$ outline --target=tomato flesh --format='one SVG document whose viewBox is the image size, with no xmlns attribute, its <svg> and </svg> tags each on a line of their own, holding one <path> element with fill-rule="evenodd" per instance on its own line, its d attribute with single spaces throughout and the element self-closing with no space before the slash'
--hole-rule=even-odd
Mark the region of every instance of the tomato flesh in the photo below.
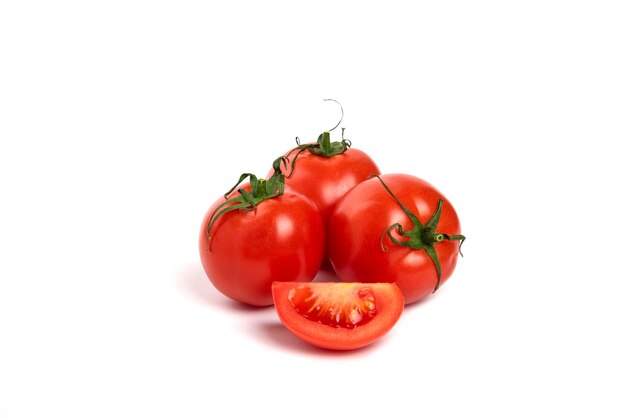
<svg viewBox="0 0 626 418">
<path fill-rule="evenodd" d="M 374 294 L 369 287 L 346 286 L 339 284 L 335 286 L 323 288 L 301 285 L 290 290 L 288 298 L 295 310 L 306 318 L 331 327 L 352 329 L 358 326 L 364 325 L 376 316 L 376 306 Z"/>
<path fill-rule="evenodd" d="M 281 321 L 294 335 L 311 344 L 323 348 L 337 350 L 349 350 L 364 347 L 380 339 L 393 327 L 401 315 L 404 305 L 404 298 L 398 286 L 394 283 L 352 283 L 318 282 L 305 283 L 297 282 L 273 282 L 272 291 L 276 311 Z"/>
</svg>

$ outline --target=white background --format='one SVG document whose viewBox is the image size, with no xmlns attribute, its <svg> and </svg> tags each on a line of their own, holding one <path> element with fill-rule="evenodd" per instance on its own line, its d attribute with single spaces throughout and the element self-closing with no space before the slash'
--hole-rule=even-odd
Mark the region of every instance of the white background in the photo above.
<svg viewBox="0 0 626 418">
<path fill-rule="evenodd" d="M 626 296 L 623 145 L 626 138 L 626 8 L 621 1 L 509 1 L 369 2 L 129 1 L 2 1 L 0 10 L 0 417 L 396 416 L 403 414 L 426 416 L 624 416 Z M 407 309 L 395 328 L 381 342 L 359 352 L 335 353 L 315 349 L 295 339 L 280 324 L 272 308 L 254 309 L 235 304 L 218 293 L 204 276 L 197 253 L 197 236 L 204 211 L 245 171 L 265 175 L 273 159 L 294 145 L 295 136 L 311 141 L 338 121 L 338 106 L 321 100 L 330 97 L 342 102 L 347 138 L 374 158 L 383 172 L 408 172 L 435 184 L 456 205 L 467 240 L 455 274 L 436 295 Z"/>
</svg>

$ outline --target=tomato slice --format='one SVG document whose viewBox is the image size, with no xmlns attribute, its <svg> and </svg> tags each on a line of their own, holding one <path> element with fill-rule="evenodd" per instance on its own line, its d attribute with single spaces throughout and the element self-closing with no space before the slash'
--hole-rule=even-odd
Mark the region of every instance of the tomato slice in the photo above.
<svg viewBox="0 0 626 418">
<path fill-rule="evenodd" d="M 396 283 L 352 283 L 318 282 L 307 283 L 295 282 L 273 282 L 272 293 L 276 310 L 281 321 L 296 336 L 313 345 L 327 349 L 348 350 L 360 348 L 375 342 L 388 332 L 399 319 L 404 307 L 403 295 Z"/>
</svg>

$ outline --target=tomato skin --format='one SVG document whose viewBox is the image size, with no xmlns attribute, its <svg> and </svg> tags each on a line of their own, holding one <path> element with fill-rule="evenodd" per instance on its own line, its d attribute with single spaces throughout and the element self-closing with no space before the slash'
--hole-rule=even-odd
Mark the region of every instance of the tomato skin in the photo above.
<svg viewBox="0 0 626 418">
<path fill-rule="evenodd" d="M 373 319 L 364 325 L 351 329 L 343 328 L 334 328 L 311 320 L 298 313 L 289 299 L 289 292 L 301 283 L 275 282 L 272 286 L 275 308 L 281 321 L 294 335 L 307 342 L 318 347 L 333 350 L 351 350 L 361 348 L 371 344 L 384 336 L 395 324 L 399 319 L 404 309 L 404 301 L 402 293 L 396 285 L 391 283 L 351 284 L 357 286 L 366 285 L 375 296 L 377 314 Z M 314 282 L 305 285 L 318 288 L 346 285 L 346 283 L 324 282 Z"/>
<path fill-rule="evenodd" d="M 343 153 L 329 157 L 316 156 L 308 151 L 302 152 L 297 158 L 293 175 L 285 180 L 286 184 L 311 199 L 319 209 L 326 224 L 337 201 L 355 186 L 373 174 L 380 174 L 380 170 L 372 159 L 364 152 L 354 148 L 350 148 Z M 296 153 L 291 153 L 292 158 Z"/>
<path fill-rule="evenodd" d="M 226 213 L 216 221 L 211 231 L 211 240 L 207 240 L 207 229 L 209 218 L 217 206 L 225 201 L 225 198 L 218 199 L 207 212 L 202 222 L 199 240 L 200 257 L 205 271 L 209 279 L 219 291 L 230 298 L 250 305 L 263 306 L 273 305 L 271 287 L 272 281 L 289 281 L 300 282 L 313 280 L 319 270 L 324 252 L 324 232 L 322 219 L 316 206 L 306 197 L 286 189 L 283 195 L 263 201 L 253 211 L 237 210 Z"/>
<path fill-rule="evenodd" d="M 327 233 L 328 252 L 332 265 L 340 280 L 348 282 L 393 282 L 397 284 L 404 295 L 407 304 L 413 303 L 422 299 L 432 293 L 437 283 L 437 274 L 435 266 L 424 250 L 417 250 L 393 244 L 387 236 L 383 237 L 382 244 L 387 248 L 386 252 L 381 248 L 381 237 L 387 228 L 394 223 L 400 223 L 405 231 L 412 229 L 413 225 L 398 204 L 384 188 L 378 179 L 372 178 L 356 186 L 337 203 L 328 224 Z M 455 210 L 448 200 L 432 185 L 414 176 L 403 174 L 386 174 L 380 176 L 402 203 L 424 224 L 431 218 L 437 207 L 438 200 L 443 198 L 443 207 L 437 231 L 451 235 L 460 234 L 460 223 Z M 454 271 L 458 257 L 459 241 L 444 241 L 434 245 L 441 265 L 440 285 L 444 283 Z M 394 231 L 393 236 L 400 241 L 406 240 Z"/>
</svg>

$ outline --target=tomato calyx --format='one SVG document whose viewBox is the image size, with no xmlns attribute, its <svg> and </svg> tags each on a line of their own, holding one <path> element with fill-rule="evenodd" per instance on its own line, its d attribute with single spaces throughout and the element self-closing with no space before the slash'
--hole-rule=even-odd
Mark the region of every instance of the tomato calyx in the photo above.
<svg viewBox="0 0 626 418">
<path fill-rule="evenodd" d="M 330 131 L 326 131 L 319 135 L 316 143 L 310 144 L 298 145 L 306 149 L 312 154 L 327 158 L 346 152 L 351 145 L 351 141 L 344 138 L 345 128 L 342 128 L 342 141 L 330 141 Z"/>
<path fill-rule="evenodd" d="M 278 197 L 284 194 L 284 188 L 285 176 L 282 171 L 281 164 L 287 165 L 288 161 L 287 157 L 281 156 L 273 162 L 274 174 L 268 179 L 260 179 L 252 173 L 243 173 L 235 185 L 228 191 L 224 195 L 225 201 L 215 208 L 209 219 L 206 234 L 208 242 L 212 240 L 211 231 L 216 221 L 226 213 L 237 210 L 254 211 L 256 206 L 265 200 Z M 238 195 L 230 198 L 228 196 L 247 178 L 249 178 L 250 188 L 250 192 L 242 187 L 237 190 Z"/>
<path fill-rule="evenodd" d="M 299 137 L 296 137 L 296 142 L 297 146 L 289 152 L 288 156 L 295 152 L 296 152 L 292 164 L 294 164 L 298 157 L 302 152 L 307 151 L 314 155 L 326 158 L 329 158 L 346 152 L 352 144 L 349 139 L 344 138 L 344 134 L 345 128 L 342 128 L 342 141 L 331 141 L 330 136 L 330 131 L 325 131 L 318 136 L 317 142 L 311 143 L 301 144 Z"/>
<path fill-rule="evenodd" d="M 329 158 L 344 153 L 353 145 L 349 139 L 344 138 L 344 134 L 345 128 L 342 128 L 342 137 L 341 141 L 331 141 L 330 136 L 330 132 L 337 128 L 343 119 L 344 113 L 343 108 L 339 102 L 333 99 L 324 99 L 324 101 L 332 101 L 338 104 L 341 110 L 341 117 L 335 126 L 319 135 L 315 143 L 311 143 L 301 144 L 300 139 L 296 136 L 296 142 L 297 146 L 288 153 L 287 157 L 296 152 L 292 162 L 291 172 L 288 176 L 289 179 L 294 171 L 296 162 L 299 156 L 305 151 L 309 151 L 310 154 L 325 158 Z"/>
<path fill-rule="evenodd" d="M 381 248 L 385 253 L 389 250 L 382 242 L 386 235 L 391 241 L 395 245 L 408 247 L 415 250 L 424 250 L 435 266 L 437 274 L 437 281 L 433 293 L 437 291 L 440 285 L 441 273 L 441 266 L 435 249 L 435 245 L 444 241 L 460 241 L 459 249 L 459 253 L 462 257 L 461 247 L 466 238 L 464 235 L 450 235 L 435 231 L 439 222 L 443 206 L 443 199 L 439 199 L 436 210 L 430 219 L 424 224 L 421 223 L 417 216 L 406 207 L 394 194 L 385 183 L 378 175 L 374 175 L 381 183 L 386 190 L 394 199 L 413 224 L 413 228 L 407 231 L 397 222 L 391 225 L 385 230 L 381 236 L 380 241 Z M 391 234 L 393 229 L 401 236 L 408 239 L 403 241 L 397 239 Z"/>
<path fill-rule="evenodd" d="M 351 145 L 351 141 L 344 138 L 344 134 L 345 128 L 342 128 L 342 140 L 331 142 L 329 133 L 338 127 L 343 119 L 344 113 L 342 105 L 337 101 L 333 99 L 324 99 L 324 101 L 331 101 L 337 103 L 341 110 L 341 115 L 340 119 L 335 126 L 319 135 L 316 143 L 307 144 L 301 145 L 297 136 L 296 138 L 296 142 L 298 146 L 296 149 L 301 149 L 296 156 L 300 154 L 300 152 L 307 150 L 314 155 L 327 158 L 344 153 Z M 292 164 L 295 164 L 296 157 L 295 156 Z"/>
<path fill-rule="evenodd" d="M 313 155 L 325 158 L 329 158 L 346 152 L 350 148 L 352 144 L 350 140 L 343 137 L 344 135 L 345 128 L 342 128 L 342 141 L 330 141 L 330 131 L 326 131 L 319 135 L 317 142 L 313 143 L 301 144 L 300 139 L 296 136 L 296 141 L 297 147 L 293 148 L 286 156 L 290 157 L 292 153 L 296 152 L 291 162 L 291 169 L 286 178 L 291 178 L 295 170 L 296 162 L 301 154 L 306 151 Z"/>
</svg>

